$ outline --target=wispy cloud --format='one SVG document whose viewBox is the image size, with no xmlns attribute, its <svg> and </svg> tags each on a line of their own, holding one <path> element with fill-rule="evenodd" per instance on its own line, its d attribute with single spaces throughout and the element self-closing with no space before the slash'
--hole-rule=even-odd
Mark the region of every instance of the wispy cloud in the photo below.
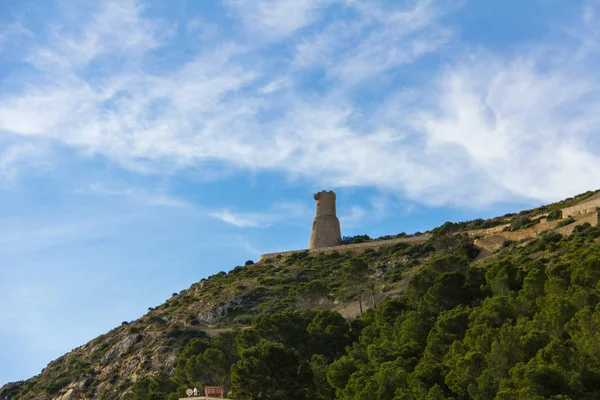
<svg viewBox="0 0 600 400">
<path fill-rule="evenodd" d="M 84 195 L 93 195 L 117 197 L 121 197 L 134 202 L 147 205 L 183 208 L 192 208 L 193 205 L 182 199 L 176 198 L 167 194 L 163 191 L 152 191 L 142 188 L 131 187 L 117 188 L 110 188 L 100 184 L 91 184 L 88 190 L 78 191 L 77 194 Z"/>
<path fill-rule="evenodd" d="M 311 35 L 298 41 L 293 65 L 302 68 L 323 68 L 330 79 L 349 84 L 355 84 L 410 63 L 435 50 L 450 40 L 453 32 L 441 24 L 440 20 L 451 8 L 452 2 L 448 2 L 442 7 L 438 2 L 428 1 L 417 1 L 407 8 L 405 3 L 399 6 L 388 8 L 382 8 L 379 2 L 352 3 L 352 18 L 336 21 L 315 32 Z"/>
<path fill-rule="evenodd" d="M 329 4 L 341 1 L 337 0 L 226 0 L 226 3 L 236 12 L 243 22 L 247 30 L 259 33 L 271 39 L 283 39 L 293 34 L 297 31 L 313 23 L 316 18 L 320 15 L 320 11 Z"/>
<path fill-rule="evenodd" d="M 501 191 L 534 199 L 555 199 L 570 193 L 580 192 L 600 183 L 600 172 L 596 167 L 600 161 L 599 155 L 598 127 L 600 123 L 600 82 L 596 73 L 585 64 L 568 63 L 569 53 L 556 54 L 553 50 L 540 49 L 532 54 L 522 54 L 513 59 L 503 60 L 488 54 L 473 54 L 469 63 L 460 63 L 448 68 L 439 80 L 440 94 L 432 110 L 421 110 L 415 121 L 416 129 L 424 135 L 427 148 L 460 155 L 471 164 L 460 168 L 453 167 L 453 174 L 471 171 L 472 183 L 462 179 L 448 179 L 448 185 L 461 185 L 455 188 L 474 196 L 475 202 L 492 203 Z M 474 187 L 486 188 L 486 191 L 473 191 Z"/>
<path fill-rule="evenodd" d="M 530 43 L 506 55 L 462 46 L 443 20 L 453 2 L 420 1 L 389 4 L 374 2 L 262 2 L 228 1 L 248 33 L 254 28 L 271 33 L 271 39 L 251 46 L 243 38 L 218 37 L 169 69 L 151 68 L 156 52 L 170 49 L 169 27 L 163 22 L 148 18 L 137 2 L 103 2 L 94 15 L 75 27 L 57 27 L 53 36 L 29 47 L 27 61 L 36 68 L 35 87 L 23 79 L 18 91 L 5 92 L 0 98 L 0 134 L 17 137 L 31 145 L 55 143 L 87 155 L 101 155 L 124 168 L 145 173 L 164 174 L 192 167 L 201 173 L 218 164 L 226 171 L 247 170 L 257 171 L 274 170 L 330 186 L 366 186 L 403 194 L 413 201 L 429 204 L 482 205 L 513 199 L 553 200 L 599 185 L 598 158 L 599 79 L 597 72 L 598 2 L 590 2 L 569 31 L 570 39 L 555 43 Z M 394 76 L 424 56 L 452 44 L 454 57 L 432 72 L 432 79 L 414 84 L 394 81 Z M 220 210 L 212 215 L 237 226 L 263 226 L 271 223 L 258 214 Z M 12 172 L 18 165 L 7 150 L 0 150 L 1 169 Z M 378 84 L 387 89 L 368 103 L 359 100 Z M 322 77 L 306 88 L 314 70 Z M 288 51 L 274 54 L 273 46 Z M 320 18 L 325 8 L 329 18 Z"/>
<path fill-rule="evenodd" d="M 19 172 L 26 168 L 37 168 L 50 165 L 51 159 L 47 146 L 40 143 L 31 143 L 27 141 L 2 141 L 0 136 L 0 144 L 4 148 L 0 153 L 0 187 L 11 181 L 18 176 Z"/>
<path fill-rule="evenodd" d="M 23 25 L 20 21 L 16 21 L 8 24 L 0 24 L 0 54 L 4 49 L 6 45 L 12 44 L 18 41 L 23 38 L 31 38 L 34 36 L 32 32 L 23 26 Z"/>
<path fill-rule="evenodd" d="M 298 203 L 284 203 L 275 206 L 268 210 L 261 212 L 248 212 L 232 211 L 228 209 L 223 209 L 208 213 L 212 217 L 218 219 L 225 223 L 233 225 L 242 228 L 257 228 L 268 227 L 277 224 L 287 224 L 302 221 L 308 218 L 310 211 L 306 205 Z"/>
<path fill-rule="evenodd" d="M 346 208 L 345 212 L 339 216 L 340 221 L 342 226 L 346 228 L 355 228 L 363 226 L 368 223 L 380 221 L 387 215 L 391 207 L 390 200 L 383 196 L 369 198 L 367 206 L 362 206 L 354 205 Z"/>
<path fill-rule="evenodd" d="M 11 253 L 24 253 L 56 248 L 62 246 L 84 243 L 102 238 L 114 233 L 119 226 L 130 221 L 132 215 L 106 215 L 90 217 L 83 217 L 75 215 L 62 215 L 57 217 L 15 218 L 4 218 L 0 220 L 4 229 L 0 233 L 0 252 Z"/>
<path fill-rule="evenodd" d="M 34 47 L 28 57 L 28 61 L 42 70 L 58 68 L 70 72 L 89 65 L 89 63 L 103 57 L 116 55 L 130 59 L 134 58 L 158 46 L 157 27 L 153 22 L 141 16 L 142 8 L 136 1 L 129 0 L 111 1 L 104 2 L 82 28 L 70 26 L 56 26 L 52 31 L 52 36 L 48 42 L 38 47 Z M 114 63 L 109 66 L 114 67 Z"/>
</svg>

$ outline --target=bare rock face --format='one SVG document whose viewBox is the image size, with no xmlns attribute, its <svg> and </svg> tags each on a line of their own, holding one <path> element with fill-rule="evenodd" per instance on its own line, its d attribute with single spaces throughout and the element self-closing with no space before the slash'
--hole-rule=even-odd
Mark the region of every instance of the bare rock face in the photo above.
<svg viewBox="0 0 600 400">
<path fill-rule="evenodd" d="M 103 358 L 103 362 L 110 362 L 115 360 L 123 355 L 132 349 L 135 344 L 140 340 L 140 334 L 133 334 L 126 337 L 117 344 L 108 352 L 107 352 Z"/>
<path fill-rule="evenodd" d="M 199 315 L 199 319 L 207 324 L 212 324 L 220 318 L 227 316 L 230 312 L 241 306 L 243 302 L 241 298 L 233 297 L 224 302 L 219 304 L 211 310 L 204 312 Z"/>
<path fill-rule="evenodd" d="M 66 393 L 63 395 L 57 398 L 57 400 L 75 400 L 74 394 L 75 390 L 72 388 L 70 389 L 68 389 Z"/>
<path fill-rule="evenodd" d="M 78 384 L 75 384 L 67 388 L 66 392 L 65 392 L 54 399 L 55 400 L 78 400 L 85 399 L 86 397 L 85 392 L 82 388 L 78 387 L 82 385 Z"/>
<path fill-rule="evenodd" d="M 313 224 L 309 245 L 309 249 L 314 249 L 318 248 L 336 246 L 341 244 L 341 235 L 340 224 L 336 214 L 336 194 L 332 191 L 320 191 L 313 196 L 316 201 L 316 215 Z"/>
</svg>

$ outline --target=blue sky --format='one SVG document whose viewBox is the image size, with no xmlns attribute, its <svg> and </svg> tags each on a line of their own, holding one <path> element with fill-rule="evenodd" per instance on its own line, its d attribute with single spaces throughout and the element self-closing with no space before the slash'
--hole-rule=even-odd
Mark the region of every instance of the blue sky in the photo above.
<svg viewBox="0 0 600 400">
<path fill-rule="evenodd" d="M 427 230 L 444 222 L 496 216 L 568 197 L 600 186 L 600 2 L 596 0 L 397 1 L 315 0 L 132 1 L 0 1 L 0 384 L 36 375 L 49 361 L 124 322 L 132 320 L 203 277 L 237 266 L 266 252 L 307 247 L 314 207 L 313 193 L 322 189 L 336 190 L 343 235 L 383 235 Z"/>
</svg>

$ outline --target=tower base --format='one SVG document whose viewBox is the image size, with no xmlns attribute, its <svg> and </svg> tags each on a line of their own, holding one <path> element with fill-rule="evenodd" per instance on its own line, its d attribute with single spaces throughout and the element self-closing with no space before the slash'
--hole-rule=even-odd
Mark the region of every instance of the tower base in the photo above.
<svg viewBox="0 0 600 400">
<path fill-rule="evenodd" d="M 341 244 L 341 233 L 339 220 L 336 216 L 328 215 L 318 216 L 314 219 L 309 245 L 309 249 L 314 249 L 318 248 L 336 246 Z"/>
</svg>

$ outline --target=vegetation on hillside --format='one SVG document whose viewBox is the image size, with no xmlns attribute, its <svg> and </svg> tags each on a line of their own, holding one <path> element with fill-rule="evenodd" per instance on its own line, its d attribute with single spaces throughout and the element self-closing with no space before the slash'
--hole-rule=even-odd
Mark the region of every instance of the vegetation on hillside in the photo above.
<svg viewBox="0 0 600 400">
<path fill-rule="evenodd" d="M 567 237 L 550 231 L 536 239 L 508 243 L 496 253 L 482 256 L 464 230 L 505 224 L 516 230 L 535 222 L 541 212 L 558 219 L 560 209 L 595 194 L 591 192 L 567 201 L 483 222 L 447 223 L 431 231 L 429 242 L 412 246 L 404 243 L 364 251 L 360 254 L 340 253 L 310 255 L 307 251 L 270 259 L 254 265 L 251 260 L 227 273 L 221 272 L 190 286 L 138 320 L 120 326 L 51 363 L 39 376 L 0 388 L 0 398 L 45 400 L 71 393 L 66 399 L 170 400 L 185 396 L 185 388 L 213 385 L 225 386 L 234 399 L 417 399 L 421 400 L 600 399 L 600 340 L 595 336 L 600 327 L 600 228 L 583 224 Z M 356 312 L 350 316 L 344 307 L 355 305 Z"/>
<path fill-rule="evenodd" d="M 600 328 L 600 228 L 583 225 L 568 237 L 551 233 L 522 245 L 512 244 L 484 263 L 471 263 L 466 254 L 436 254 L 411 280 L 406 294 L 384 302 L 350 322 L 331 310 L 278 313 L 256 317 L 249 329 L 224 333 L 212 339 L 195 339 L 184 348 L 172 377 L 148 378 L 137 383 L 126 399 L 175 399 L 188 387 L 216 384 L 227 386 L 236 398 L 292 399 L 498 399 L 600 399 L 600 341 L 596 336 Z M 177 388 L 171 392 L 154 388 Z"/>
<path fill-rule="evenodd" d="M 447 222 L 442 226 L 424 233 L 433 233 L 441 229 L 446 231 L 461 232 L 472 230 L 486 229 L 504 225 L 506 231 L 514 231 L 530 227 L 540 222 L 541 218 L 547 218 L 548 221 L 554 221 L 562 218 L 562 209 L 587 200 L 593 196 L 599 194 L 600 190 L 589 191 L 561 201 L 522 211 L 518 213 L 509 213 L 502 216 L 484 220 L 480 218 L 468 221 L 458 222 Z M 345 236 L 342 241 L 343 244 L 353 244 L 374 241 L 386 240 L 421 235 L 421 232 L 416 232 L 410 235 L 403 233 L 392 235 L 383 236 L 375 239 L 367 235 Z"/>
<path fill-rule="evenodd" d="M 9 394 L 11 399 L 52 399 L 75 387 L 78 398 L 114 399 L 115 393 L 127 393 L 135 382 L 146 376 L 155 383 L 151 387 L 166 387 L 160 379 L 171 376 L 184 346 L 192 340 L 239 327 L 243 329 L 248 327 L 257 316 L 296 311 L 327 309 L 356 300 L 359 295 L 365 297 L 365 308 L 372 306 L 373 300 L 402 291 L 406 275 L 419 268 L 427 257 L 437 252 L 431 244 L 410 245 L 400 244 L 375 250 L 369 249 L 358 258 L 350 254 L 323 254 L 313 257 L 307 252 L 298 252 L 286 258 L 278 257 L 256 264 L 248 262 L 227 272 L 220 272 L 174 295 L 160 306 L 149 308 L 149 312 L 137 321 L 125 322 L 120 326 L 50 363 L 40 375 L 26 381 L 10 384 L 0 389 L 0 398 Z M 359 287 L 348 278 L 347 266 L 354 260 L 361 260 L 368 265 L 369 274 L 366 278 L 368 285 Z"/>
</svg>

